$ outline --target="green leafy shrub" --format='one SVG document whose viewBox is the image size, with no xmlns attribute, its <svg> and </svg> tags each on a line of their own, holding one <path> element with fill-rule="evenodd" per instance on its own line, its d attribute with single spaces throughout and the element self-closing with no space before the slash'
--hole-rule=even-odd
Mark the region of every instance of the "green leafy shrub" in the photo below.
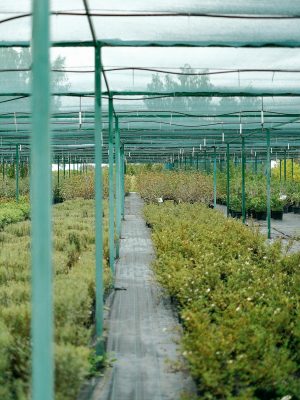
<svg viewBox="0 0 300 400">
<path fill-rule="evenodd" d="M 21 198 L 19 202 L 12 201 L 4 202 L 0 202 L 0 229 L 3 229 L 4 226 L 12 223 L 28 219 L 30 214 L 30 207 L 28 202 L 25 198 Z"/>
<path fill-rule="evenodd" d="M 91 351 L 85 346 L 74 346 L 70 344 L 65 344 L 63 345 L 57 345 L 55 349 L 55 363 L 56 367 L 55 376 L 55 382 L 56 400 L 76 399 L 77 396 L 82 383 L 88 374 L 89 368 L 90 366 L 89 359 Z M 70 373 L 71 369 L 73 373 Z"/>
<path fill-rule="evenodd" d="M 207 176 L 200 173 L 178 172 L 165 171 L 163 172 L 156 172 L 142 173 L 136 176 L 137 182 L 136 183 L 138 191 L 147 203 L 153 202 L 157 202 L 157 198 L 162 198 L 165 200 L 173 200 L 176 202 L 186 202 L 190 203 L 201 202 L 207 204 L 211 202 L 213 194 L 212 193 L 212 183 L 210 177 Z"/>
<path fill-rule="evenodd" d="M 300 324 L 299 293 L 300 274 L 299 270 L 300 254 L 284 255 L 278 242 L 270 246 L 265 243 L 265 238 L 256 231 L 243 226 L 239 221 L 227 219 L 219 212 L 198 204 L 182 204 L 176 205 L 166 204 L 161 206 L 155 205 L 146 206 L 145 211 L 146 221 L 153 226 L 153 238 L 156 248 L 157 257 L 154 263 L 154 269 L 159 280 L 164 286 L 179 307 L 181 317 L 185 328 L 182 341 L 183 353 L 189 363 L 191 372 L 197 382 L 200 399 L 280 399 L 288 395 L 293 399 L 300 399 L 300 384 L 299 380 L 300 364 Z"/>
<path fill-rule="evenodd" d="M 85 378 L 90 375 L 90 361 L 92 352 L 91 345 L 94 327 L 95 281 L 95 254 L 94 223 L 95 213 L 93 200 L 71 200 L 55 206 L 53 226 L 54 236 L 54 252 L 53 256 L 54 270 L 54 311 L 55 331 L 56 399 L 72 400 L 76 398 L 79 389 Z M 7 400 L 22 400 L 28 398 L 30 387 L 31 355 L 30 332 L 31 309 L 30 236 L 30 221 L 23 221 L 18 223 L 12 223 L 4 227 L 0 237 L 0 388 L 0 398 Z M 107 291 L 111 283 L 111 278 L 108 266 L 108 257 L 107 218 L 104 218 L 104 241 L 105 247 L 104 258 L 104 286 Z M 107 209 L 106 202 L 103 208 Z"/>
<path fill-rule="evenodd" d="M 16 182 L 14 178 L 11 178 L 5 175 L 5 179 L 0 179 L 0 198 L 4 198 L 6 199 L 11 198 L 15 198 L 16 194 Z M 25 177 L 23 178 L 19 178 L 19 195 L 22 196 L 28 196 L 29 194 L 30 189 L 29 184 L 29 177 Z"/>
<path fill-rule="evenodd" d="M 61 180 L 59 189 L 61 198 L 64 200 L 70 200 L 78 198 L 87 199 L 93 199 L 95 190 L 94 182 L 95 178 L 94 172 L 93 170 L 86 174 L 72 174 L 71 176 Z M 103 168 L 103 174 L 102 172 L 103 180 L 103 197 L 106 198 L 108 197 L 108 168 Z"/>
</svg>

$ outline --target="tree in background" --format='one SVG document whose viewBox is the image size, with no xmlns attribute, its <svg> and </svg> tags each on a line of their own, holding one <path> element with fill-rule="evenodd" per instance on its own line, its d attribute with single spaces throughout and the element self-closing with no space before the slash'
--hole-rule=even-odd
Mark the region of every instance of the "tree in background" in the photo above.
<svg viewBox="0 0 300 400">
<path fill-rule="evenodd" d="M 151 96 L 145 96 L 144 102 L 149 110 L 170 111 L 181 111 L 186 113 L 203 114 L 211 115 L 246 111 L 261 110 L 261 100 L 254 97 L 225 97 L 221 98 L 211 97 L 173 97 L 151 98 Z M 160 92 L 171 92 L 179 91 L 183 92 L 200 91 L 213 91 L 214 87 L 210 79 L 210 75 L 199 75 L 188 63 L 181 68 L 180 75 L 173 75 L 167 74 L 163 77 L 158 73 L 152 75 L 151 81 L 147 86 L 147 91 Z"/>
<path fill-rule="evenodd" d="M 179 91 L 185 92 L 207 90 L 212 89 L 212 85 L 210 82 L 209 76 L 205 75 L 193 75 L 196 71 L 187 64 L 181 68 L 182 75 L 175 75 L 176 77 L 167 74 L 162 78 L 159 73 L 153 74 L 151 82 L 147 86 L 147 90 L 150 91 L 172 92 Z M 174 111 L 180 111 L 188 113 L 206 113 L 209 111 L 212 101 L 211 97 L 191 97 L 166 97 L 158 99 L 151 99 L 151 97 L 145 97 L 144 101 L 148 109 L 152 110 L 167 111 L 173 110 Z"/>
<path fill-rule="evenodd" d="M 18 92 L 31 93 L 31 50 L 28 48 L 19 49 L 17 50 L 13 48 L 0 48 L 0 87 L 2 93 L 11 92 Z M 69 83 L 66 75 L 63 71 L 65 62 L 65 58 L 59 56 L 52 62 L 52 69 L 60 71 L 58 72 L 53 72 L 51 86 L 52 92 L 57 92 L 66 91 L 69 87 Z M 26 97 L 12 101 L 8 101 L 12 99 L 10 96 L 4 97 L 2 96 L 0 100 L 2 101 L 2 108 L 3 112 L 11 113 L 24 112 L 30 112 L 31 108 L 30 100 Z M 53 100 L 53 111 L 58 111 L 61 104 L 60 99 L 56 97 Z"/>
</svg>

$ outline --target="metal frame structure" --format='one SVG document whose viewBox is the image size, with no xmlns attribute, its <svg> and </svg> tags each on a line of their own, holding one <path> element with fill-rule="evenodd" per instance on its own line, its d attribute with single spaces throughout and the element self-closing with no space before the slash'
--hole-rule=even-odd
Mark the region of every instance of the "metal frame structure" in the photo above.
<svg viewBox="0 0 300 400">
<path fill-rule="evenodd" d="M 110 14 L 98 15 L 90 11 L 88 0 L 83 0 L 83 12 L 75 14 L 87 17 L 92 41 L 66 41 L 50 42 L 49 18 L 51 14 L 48 0 L 33 0 L 32 23 L 32 43 L 24 41 L 0 42 L 0 48 L 21 48 L 32 47 L 32 93 L 13 91 L 0 93 L 0 102 L 15 101 L 32 97 L 32 112 L 14 114 L 19 123 L 17 133 L 14 126 L 9 126 L 12 115 L 0 114 L 0 121 L 7 125 L 0 129 L 3 172 L 6 161 L 16 160 L 16 199 L 18 195 L 19 162 L 30 159 L 31 181 L 32 239 L 32 350 L 33 370 L 32 399 L 52 400 L 54 396 L 53 349 L 53 301 L 51 247 L 51 159 L 62 165 L 65 177 L 67 163 L 69 176 L 71 163 L 95 163 L 95 195 L 96 221 L 95 226 L 96 248 L 96 322 L 97 350 L 100 355 L 103 351 L 103 284 L 102 163 L 109 162 L 109 264 L 114 273 L 115 259 L 119 254 L 119 244 L 121 232 L 121 221 L 124 216 L 124 184 L 125 162 L 153 163 L 160 162 L 176 164 L 180 167 L 189 160 L 194 165 L 204 164 L 206 171 L 208 160 L 213 160 L 214 204 L 216 204 L 217 179 L 217 159 L 226 161 L 227 177 L 227 204 L 230 204 L 230 157 L 241 155 L 242 177 L 242 205 L 243 223 L 246 217 L 245 198 L 245 185 L 246 163 L 250 158 L 256 171 L 258 162 L 266 162 L 268 237 L 271 233 L 270 205 L 271 195 L 271 159 L 276 153 L 276 159 L 284 160 L 284 179 L 286 179 L 286 158 L 299 159 L 300 137 L 298 130 L 300 113 L 287 112 L 275 113 L 267 109 L 247 111 L 240 110 L 216 115 L 183 113 L 170 110 L 147 111 L 131 110 L 118 110 L 116 103 L 121 100 L 167 97 L 215 97 L 255 97 L 264 98 L 283 97 L 300 98 L 300 89 L 282 88 L 275 90 L 262 88 L 182 91 L 110 90 L 106 70 L 102 63 L 102 48 L 107 47 L 169 47 L 300 48 L 300 40 L 263 39 L 257 42 L 239 40 L 207 39 L 191 40 L 146 40 L 98 39 L 93 18 L 106 17 Z M 95 91 L 73 91 L 50 93 L 50 64 L 49 51 L 50 47 L 89 47 L 94 49 L 95 67 L 93 71 L 95 78 Z M 50 94 L 54 97 L 69 96 L 80 99 L 87 98 L 94 101 L 94 109 L 86 112 L 84 124 L 78 127 L 77 112 L 50 113 Z M 231 16 L 200 13 L 192 17 L 227 18 Z M 287 14 L 285 18 L 300 19 L 299 15 Z M 173 13 L 162 13 L 162 18 L 169 18 Z M 108 101 L 108 109 L 104 109 L 103 100 Z M 152 18 L 150 12 L 142 16 Z M 103 91 L 102 77 L 106 87 Z M 183 18 L 190 16 L 182 13 Z"/>
</svg>

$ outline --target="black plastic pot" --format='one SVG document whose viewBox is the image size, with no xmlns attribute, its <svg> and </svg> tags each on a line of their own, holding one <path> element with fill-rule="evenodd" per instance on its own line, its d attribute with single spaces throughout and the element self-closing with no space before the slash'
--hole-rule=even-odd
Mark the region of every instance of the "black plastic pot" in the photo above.
<svg viewBox="0 0 300 400">
<path fill-rule="evenodd" d="M 238 218 L 239 220 L 242 216 L 242 212 L 240 211 L 231 210 L 231 214 L 233 218 Z"/>
<path fill-rule="evenodd" d="M 293 209 L 295 214 L 300 214 L 300 206 L 294 206 Z"/>
<path fill-rule="evenodd" d="M 285 205 L 283 208 L 283 212 L 286 213 L 288 213 L 293 212 L 293 206 L 291 205 Z"/>
<path fill-rule="evenodd" d="M 265 211 L 256 211 L 256 217 L 254 217 L 258 220 L 266 220 L 267 216 L 267 212 Z"/>
<path fill-rule="evenodd" d="M 247 213 L 248 213 L 248 217 L 251 218 L 255 218 L 256 212 L 255 210 L 248 210 Z"/>
<path fill-rule="evenodd" d="M 271 210 L 271 218 L 275 219 L 276 220 L 282 220 L 283 218 L 283 210 Z"/>
</svg>

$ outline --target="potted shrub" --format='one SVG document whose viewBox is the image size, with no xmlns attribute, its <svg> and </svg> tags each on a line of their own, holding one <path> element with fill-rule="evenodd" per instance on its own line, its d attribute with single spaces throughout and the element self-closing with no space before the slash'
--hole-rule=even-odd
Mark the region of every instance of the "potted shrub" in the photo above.
<svg viewBox="0 0 300 400">
<path fill-rule="evenodd" d="M 296 214 L 300 214 L 300 192 L 298 191 L 292 194 L 292 200 L 294 203 L 294 213 Z"/>
<path fill-rule="evenodd" d="M 230 201 L 230 213 L 232 217 L 237 218 L 241 218 L 242 216 L 242 204 L 241 197 L 235 194 L 231 196 Z"/>
<path fill-rule="evenodd" d="M 267 215 L 266 198 L 264 195 L 260 194 L 257 195 L 252 197 L 252 198 L 250 201 L 251 206 L 250 207 L 254 212 L 254 213 L 253 217 L 257 219 L 258 220 L 266 220 Z"/>
<path fill-rule="evenodd" d="M 285 182 L 282 189 L 284 193 L 285 194 L 280 196 L 282 197 L 285 196 L 285 198 L 283 204 L 283 212 L 286 213 L 293 212 L 293 206 L 292 195 L 294 191 L 295 186 L 294 182 Z"/>
<path fill-rule="evenodd" d="M 285 199 L 281 198 L 278 193 L 276 193 L 272 195 L 271 200 L 271 216 L 273 219 L 282 220 L 283 216 L 283 203 Z"/>
</svg>

